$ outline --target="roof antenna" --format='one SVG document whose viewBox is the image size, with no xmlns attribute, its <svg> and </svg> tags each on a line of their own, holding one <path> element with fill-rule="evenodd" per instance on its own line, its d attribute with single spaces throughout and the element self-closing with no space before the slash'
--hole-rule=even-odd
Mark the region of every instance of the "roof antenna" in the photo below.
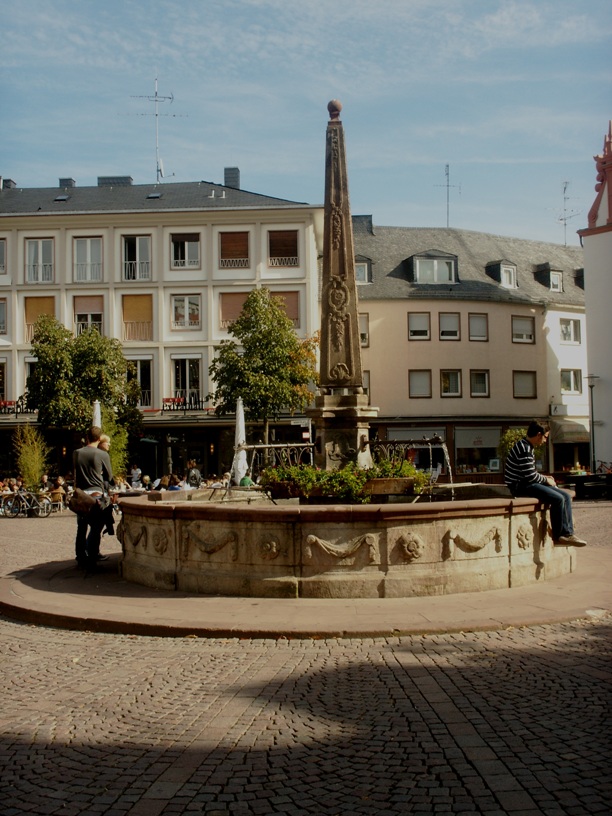
<svg viewBox="0 0 612 816">
<path fill-rule="evenodd" d="M 573 210 L 568 212 L 567 207 L 567 203 L 570 199 L 567 192 L 570 182 L 565 180 L 563 183 L 563 214 L 557 218 L 558 222 L 563 224 L 564 234 L 564 246 L 567 246 L 567 222 L 581 213 L 581 210 Z"/>
<path fill-rule="evenodd" d="M 459 196 L 461 193 L 461 185 L 450 185 L 450 166 L 448 163 L 445 165 L 445 169 L 446 183 L 443 185 L 434 185 L 438 187 L 442 186 L 446 187 L 446 226 L 448 229 L 450 222 L 450 188 L 454 187 L 459 189 Z"/>
<path fill-rule="evenodd" d="M 181 114 L 159 114 L 159 102 L 169 102 L 172 104 L 174 97 L 172 93 L 168 96 L 161 96 L 158 92 L 158 79 L 156 75 L 155 82 L 155 91 L 154 95 L 150 95 L 132 96 L 132 98 L 140 98 L 154 102 L 154 114 L 138 114 L 136 115 L 146 116 L 155 115 L 156 153 L 156 182 L 160 184 L 160 179 L 165 177 L 163 163 L 160 157 L 159 144 L 159 125 L 158 121 L 160 115 L 176 118 L 178 117 L 183 118 Z M 171 176 L 176 175 L 172 172 Z"/>
</svg>

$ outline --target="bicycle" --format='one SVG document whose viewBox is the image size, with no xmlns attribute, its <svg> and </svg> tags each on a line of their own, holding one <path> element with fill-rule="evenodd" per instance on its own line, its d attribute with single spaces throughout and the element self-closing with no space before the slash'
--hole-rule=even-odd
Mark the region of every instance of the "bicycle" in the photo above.
<svg viewBox="0 0 612 816">
<path fill-rule="evenodd" d="M 27 516 L 31 512 L 34 517 L 41 518 L 46 518 L 51 514 L 52 506 L 51 499 L 47 496 L 37 496 L 30 492 L 21 492 L 5 497 L 2 503 L 2 510 L 5 517 L 14 518 L 22 514 Z"/>
</svg>

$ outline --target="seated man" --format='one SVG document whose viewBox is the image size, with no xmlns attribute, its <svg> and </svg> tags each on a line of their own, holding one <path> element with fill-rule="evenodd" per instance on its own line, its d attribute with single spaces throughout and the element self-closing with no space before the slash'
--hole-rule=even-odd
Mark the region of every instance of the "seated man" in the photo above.
<svg viewBox="0 0 612 816">
<path fill-rule="evenodd" d="M 549 506 L 553 541 L 556 546 L 567 546 L 584 547 L 587 542 L 577 537 L 574 533 L 572 511 L 572 498 L 570 493 L 557 487 L 553 477 L 542 475 L 536 471 L 534 448 L 541 445 L 548 439 L 548 431 L 535 420 L 530 423 L 525 437 L 515 443 L 507 457 L 505 465 L 505 482 L 513 496 L 534 498 Z"/>
</svg>

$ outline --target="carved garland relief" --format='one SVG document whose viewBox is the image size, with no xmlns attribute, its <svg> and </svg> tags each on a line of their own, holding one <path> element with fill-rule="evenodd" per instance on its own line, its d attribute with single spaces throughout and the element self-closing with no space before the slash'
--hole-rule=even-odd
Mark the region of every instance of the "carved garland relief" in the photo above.
<svg viewBox="0 0 612 816">
<path fill-rule="evenodd" d="M 150 528 L 143 524 L 126 524 L 123 521 L 118 530 L 118 537 L 122 545 L 136 549 L 139 545 L 145 552 L 151 542 L 154 551 L 159 555 L 163 555 L 167 550 L 169 543 L 168 536 L 165 530 L 161 527 L 157 527 Z"/>
<path fill-rule="evenodd" d="M 379 563 L 380 559 L 377 536 L 373 534 L 365 534 L 349 541 L 343 544 L 334 544 L 313 534 L 307 536 L 303 552 L 303 560 L 307 563 L 313 560 L 313 549 L 316 545 L 327 554 L 340 560 L 354 556 L 363 545 L 368 548 L 368 560 L 370 564 L 374 564 Z"/>
<path fill-rule="evenodd" d="M 494 542 L 496 553 L 501 552 L 502 546 L 502 538 L 500 529 L 497 527 L 492 527 L 486 533 L 475 539 L 469 540 L 461 535 L 455 530 L 451 528 L 445 534 L 443 538 L 443 558 L 447 559 L 453 556 L 456 548 L 458 548 L 464 552 L 469 553 L 477 552 L 489 544 Z"/>
</svg>

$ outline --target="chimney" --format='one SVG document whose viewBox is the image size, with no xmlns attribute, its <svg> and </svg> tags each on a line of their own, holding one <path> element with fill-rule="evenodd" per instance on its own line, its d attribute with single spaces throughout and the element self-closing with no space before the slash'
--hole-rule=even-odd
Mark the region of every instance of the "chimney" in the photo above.
<svg viewBox="0 0 612 816">
<path fill-rule="evenodd" d="M 63 189 L 66 188 L 76 188 L 76 181 L 71 178 L 59 178 L 59 187 Z"/>
<path fill-rule="evenodd" d="M 224 170 L 224 186 L 235 189 L 240 190 L 240 171 L 238 167 L 226 167 Z"/>
<path fill-rule="evenodd" d="M 102 177 L 98 177 L 97 181 L 99 187 L 129 186 L 131 186 L 133 182 L 133 178 L 130 176 L 104 176 Z"/>
<path fill-rule="evenodd" d="M 8 179 L 3 179 L 2 185 L 2 189 L 13 189 L 17 186 L 15 181 L 7 178 Z"/>
</svg>

